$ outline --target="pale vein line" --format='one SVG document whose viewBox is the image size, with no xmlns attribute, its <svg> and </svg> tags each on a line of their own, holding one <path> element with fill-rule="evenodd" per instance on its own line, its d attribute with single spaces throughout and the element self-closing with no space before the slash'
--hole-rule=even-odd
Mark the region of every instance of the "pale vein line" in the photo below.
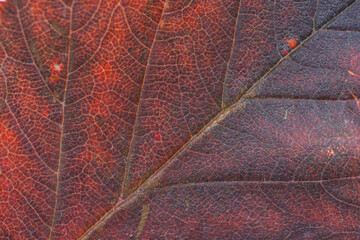
<svg viewBox="0 0 360 240">
<path fill-rule="evenodd" d="M 59 176 L 60 174 L 61 161 L 62 155 L 62 151 L 64 135 L 65 110 L 66 101 L 68 84 L 69 77 L 70 71 L 69 73 L 70 67 L 70 55 L 71 51 L 72 31 L 73 9 L 74 2 L 73 1 L 70 7 L 69 36 L 68 43 L 67 64 L 67 75 L 65 83 L 64 97 L 62 105 L 62 113 L 61 132 L 60 136 L 59 153 L 58 164 L 56 173 L 57 177 L 56 178 L 56 187 L 55 192 L 56 194 L 54 208 L 53 218 L 51 226 L 49 235 L 49 239 L 53 238 L 52 237 L 54 226 L 56 215 L 56 211 L 58 203 L 59 184 L 60 180 Z"/>
<path fill-rule="evenodd" d="M 234 50 L 234 46 L 236 41 L 236 36 L 240 15 L 241 6 L 242 4 L 242 0 L 240 0 L 239 5 L 239 6 L 236 18 L 236 23 L 235 23 L 233 40 L 232 44 L 231 51 L 225 72 L 223 82 L 224 80 L 223 84 L 222 97 L 221 103 L 222 109 L 225 109 L 224 103 L 224 99 L 226 83 L 226 79 L 228 72 L 231 60 L 232 60 Z"/>
<path fill-rule="evenodd" d="M 142 45 L 144 48 L 148 49 L 148 48 L 145 44 L 144 45 L 141 41 L 135 34 L 130 26 L 129 22 L 128 21 L 127 16 L 123 7 L 120 5 L 121 10 L 123 14 L 125 21 L 126 24 L 129 30 L 129 31 L 140 45 Z"/>
<path fill-rule="evenodd" d="M 98 4 L 97 3 L 97 7 L 96 9 L 92 15 L 87 22 L 80 27 L 74 31 L 72 32 L 75 33 L 82 30 L 83 29 L 90 24 L 90 23 L 95 17 L 95 16 L 98 12 L 102 3 L 102 0 L 100 0 Z"/>
<path fill-rule="evenodd" d="M 20 12 L 20 10 L 17 4 L 16 6 L 18 10 L 17 13 L 18 20 L 19 18 L 19 23 L 21 30 L 22 35 L 26 46 L 28 50 L 35 67 L 38 73 L 45 84 L 45 85 L 50 93 L 57 102 L 61 103 L 61 102 L 54 94 L 47 83 L 46 82 L 44 77 L 40 71 L 38 66 L 30 49 L 25 33 L 21 19 Z"/>
<path fill-rule="evenodd" d="M 119 2 L 114 8 L 111 13 L 109 19 L 105 32 L 104 32 L 99 44 L 97 48 L 90 57 L 87 58 L 87 60 L 75 69 L 72 70 L 71 73 L 78 71 L 81 68 L 93 59 L 96 55 L 100 49 L 100 48 L 102 45 L 105 38 L 109 31 L 110 26 L 112 22 L 112 19 L 114 15 L 114 13 L 117 9 L 119 6 Z M 68 69 L 69 73 L 71 72 Z"/>
<path fill-rule="evenodd" d="M 156 40 L 156 37 L 159 31 L 161 22 L 164 14 L 165 8 L 167 5 L 167 0 L 166 0 L 163 6 L 160 18 L 154 36 L 154 38 L 151 45 L 149 50 L 149 54 L 146 67 L 145 70 L 144 76 L 141 87 L 141 92 L 136 112 L 136 118 L 132 133 L 131 135 L 130 146 L 127 157 L 126 158 L 125 170 L 123 182 L 122 187 L 122 192 L 121 196 L 123 196 L 126 180 L 127 175 L 129 170 L 128 171 L 129 165 L 129 159 L 132 149 L 133 149 L 134 141 L 135 130 L 139 120 L 139 111 L 140 107 L 141 99 L 143 99 L 144 91 L 143 92 L 146 78 L 148 75 L 148 68 L 150 64 L 150 60 L 151 54 L 154 44 Z"/>
</svg>

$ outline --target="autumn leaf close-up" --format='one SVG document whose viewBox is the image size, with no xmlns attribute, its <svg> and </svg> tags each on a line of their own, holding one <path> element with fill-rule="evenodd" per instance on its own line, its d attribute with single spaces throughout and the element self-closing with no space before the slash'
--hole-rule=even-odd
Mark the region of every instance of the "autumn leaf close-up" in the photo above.
<svg viewBox="0 0 360 240">
<path fill-rule="evenodd" d="M 157 239 L 322 240 L 360 240 L 360 0 L 0 0 L 0 240 L 30 239 L 65 240 Z"/>
</svg>

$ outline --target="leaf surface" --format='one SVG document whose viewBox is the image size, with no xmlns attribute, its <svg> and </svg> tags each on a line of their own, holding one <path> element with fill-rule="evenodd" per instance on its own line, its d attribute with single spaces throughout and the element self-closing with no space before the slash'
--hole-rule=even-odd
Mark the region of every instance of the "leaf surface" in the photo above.
<svg viewBox="0 0 360 240">
<path fill-rule="evenodd" d="M 0 4 L 0 67 L 0 209 L 0 237 L 14 239 L 134 239 L 175 238 L 215 239 L 358 239 L 360 232 L 359 206 L 360 106 L 360 67 L 359 0 L 260 1 L 241 0 L 177 1 L 109 1 L 97 0 L 81 1 L 9 0 Z"/>
</svg>

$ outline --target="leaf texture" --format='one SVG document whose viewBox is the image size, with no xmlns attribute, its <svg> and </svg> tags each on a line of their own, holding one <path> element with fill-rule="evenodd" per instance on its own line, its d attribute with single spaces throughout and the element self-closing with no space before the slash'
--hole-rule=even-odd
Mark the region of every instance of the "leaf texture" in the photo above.
<svg viewBox="0 0 360 240">
<path fill-rule="evenodd" d="M 360 111 L 360 45 L 359 20 L 360 1 L 350 0 L 270 0 L 185 0 L 179 1 L 141 0 L 52 0 L 9 0 L 0 4 L 0 221 L 0 238 L 8 239 L 360 239 L 359 201 Z"/>
</svg>

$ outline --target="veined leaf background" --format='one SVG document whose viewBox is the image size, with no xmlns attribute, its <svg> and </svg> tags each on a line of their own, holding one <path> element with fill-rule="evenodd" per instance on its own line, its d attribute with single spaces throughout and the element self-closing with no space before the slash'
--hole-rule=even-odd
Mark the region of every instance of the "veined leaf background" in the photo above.
<svg viewBox="0 0 360 240">
<path fill-rule="evenodd" d="M 89 0 L 5 0 L 0 5 L 0 239 L 360 239 L 360 73 L 360 0 Z"/>
</svg>

